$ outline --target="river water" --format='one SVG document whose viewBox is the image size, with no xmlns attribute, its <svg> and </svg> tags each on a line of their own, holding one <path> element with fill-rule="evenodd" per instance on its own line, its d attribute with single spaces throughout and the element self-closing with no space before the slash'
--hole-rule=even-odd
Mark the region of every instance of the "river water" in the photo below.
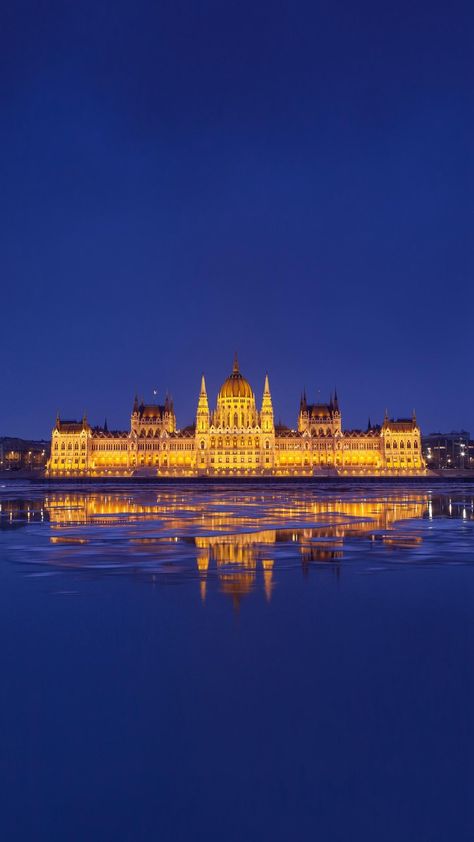
<svg viewBox="0 0 474 842">
<path fill-rule="evenodd" d="M 388 485 L 289 485 L 31 486 L 13 482 L 0 486 L 1 791 L 0 838 L 8 840 L 270 840 L 457 842 L 474 839 L 473 805 L 474 490 L 470 486 Z"/>
</svg>

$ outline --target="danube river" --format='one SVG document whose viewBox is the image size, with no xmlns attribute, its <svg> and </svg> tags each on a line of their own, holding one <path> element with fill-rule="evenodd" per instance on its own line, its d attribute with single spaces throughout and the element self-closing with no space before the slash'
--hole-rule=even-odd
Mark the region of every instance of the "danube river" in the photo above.
<svg viewBox="0 0 474 842">
<path fill-rule="evenodd" d="M 12 482 L 0 486 L 1 788 L 0 837 L 6 840 L 120 840 L 318 842 L 465 842 L 474 838 L 473 805 L 474 486 L 386 485 L 290 485 L 30 486 Z"/>
</svg>

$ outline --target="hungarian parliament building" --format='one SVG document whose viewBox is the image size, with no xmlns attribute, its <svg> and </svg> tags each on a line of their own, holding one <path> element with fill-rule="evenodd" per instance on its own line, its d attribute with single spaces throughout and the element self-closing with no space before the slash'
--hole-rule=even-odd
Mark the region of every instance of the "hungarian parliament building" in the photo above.
<svg viewBox="0 0 474 842">
<path fill-rule="evenodd" d="M 268 375 L 265 379 L 260 411 L 252 387 L 241 373 L 236 356 L 232 372 L 220 388 L 215 409 L 210 411 L 204 375 L 202 379 L 194 425 L 177 429 L 173 402 L 167 398 L 164 404 L 147 404 L 134 400 L 129 431 L 111 431 L 106 427 L 92 427 L 84 416 L 81 421 L 62 420 L 58 414 L 52 434 L 51 455 L 47 468 L 48 476 L 76 477 L 129 476 L 190 477 L 316 476 L 421 475 L 427 471 L 421 452 L 421 436 L 415 414 L 410 418 L 390 419 L 386 412 L 382 425 L 369 425 L 366 430 L 343 430 L 337 394 L 332 395 L 328 403 L 309 403 L 304 392 L 301 398 L 296 430 L 275 423 Z"/>
</svg>

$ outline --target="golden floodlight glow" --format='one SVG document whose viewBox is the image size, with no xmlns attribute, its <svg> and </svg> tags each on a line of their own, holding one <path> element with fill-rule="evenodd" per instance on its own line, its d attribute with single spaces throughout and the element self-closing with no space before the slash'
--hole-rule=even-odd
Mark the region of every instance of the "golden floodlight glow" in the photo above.
<svg viewBox="0 0 474 842">
<path fill-rule="evenodd" d="M 301 397 L 296 429 L 275 423 L 268 375 L 265 376 L 262 400 L 259 410 L 251 386 L 241 373 L 236 356 L 232 371 L 219 391 L 215 409 L 210 411 L 204 375 L 201 380 L 195 424 L 181 430 L 177 428 L 173 400 L 167 396 L 163 404 L 146 404 L 135 397 L 129 431 L 111 431 L 106 427 L 92 427 L 84 416 L 81 421 L 64 421 L 58 416 L 52 432 L 51 455 L 47 468 L 48 476 L 87 476 L 236 477 L 379 476 L 421 476 L 427 472 L 421 449 L 421 433 L 414 413 L 410 418 L 392 420 L 386 413 L 382 425 L 368 425 L 366 430 L 343 430 L 338 397 L 335 391 L 328 403 L 308 403 L 305 391 Z"/>
</svg>

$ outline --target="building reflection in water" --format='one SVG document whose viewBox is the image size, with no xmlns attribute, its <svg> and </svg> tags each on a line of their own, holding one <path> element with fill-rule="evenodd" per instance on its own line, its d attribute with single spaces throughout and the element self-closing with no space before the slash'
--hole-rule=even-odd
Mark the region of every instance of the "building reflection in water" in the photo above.
<svg viewBox="0 0 474 842">
<path fill-rule="evenodd" d="M 217 575 L 221 592 L 230 596 L 236 604 L 261 581 L 267 601 L 271 599 L 276 568 L 286 556 L 299 556 L 304 572 L 313 564 L 330 564 L 335 570 L 344 553 L 344 543 L 347 539 L 367 536 L 372 541 L 380 541 L 385 547 L 400 550 L 416 547 L 423 539 L 419 533 L 400 528 L 401 524 L 409 520 L 439 516 L 474 519 L 473 501 L 465 495 L 435 495 L 397 491 L 372 496 L 352 495 L 316 496 L 312 489 L 239 491 L 226 489 L 203 492 L 195 488 L 164 492 L 110 493 L 86 492 L 56 493 L 36 499 L 3 499 L 0 509 L 0 523 L 5 529 L 41 522 L 49 524 L 51 544 L 80 551 L 91 538 L 87 528 L 110 527 L 116 539 L 116 528 L 122 526 L 126 532 L 120 534 L 129 559 L 140 552 L 142 559 L 156 561 L 166 551 L 168 561 L 186 558 L 195 560 L 202 600 L 206 599 L 209 575 Z M 80 554 L 74 566 L 81 567 Z M 52 563 L 62 563 L 59 559 L 53 558 Z"/>
</svg>

